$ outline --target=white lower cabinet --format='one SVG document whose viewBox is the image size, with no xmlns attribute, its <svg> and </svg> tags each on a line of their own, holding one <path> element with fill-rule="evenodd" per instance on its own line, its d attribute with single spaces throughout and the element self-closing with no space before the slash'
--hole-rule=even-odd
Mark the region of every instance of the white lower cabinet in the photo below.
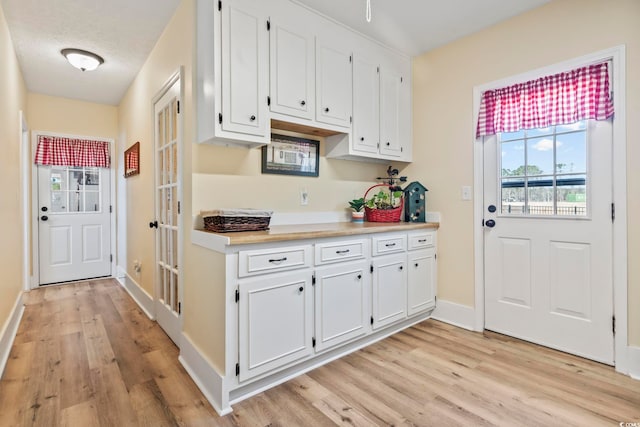
<svg viewBox="0 0 640 427">
<path fill-rule="evenodd" d="M 407 315 L 407 287 L 406 266 L 407 258 L 406 253 L 399 253 L 399 254 L 383 256 L 374 259 L 372 263 L 373 267 L 373 273 L 372 294 L 373 302 L 372 306 L 373 324 L 373 329 L 375 330 L 400 320 L 404 319 Z"/>
<path fill-rule="evenodd" d="M 238 288 L 239 329 L 239 381 L 241 382 L 281 367 L 313 353 L 313 295 L 311 270 L 265 276 L 240 281 Z"/>
<path fill-rule="evenodd" d="M 315 276 L 316 280 L 315 289 L 315 327 L 316 351 L 321 351 L 364 335 L 370 331 L 370 299 L 371 275 L 369 271 L 369 263 L 364 260 L 359 262 L 352 262 L 317 268 Z"/>
<path fill-rule="evenodd" d="M 435 306 L 436 263 L 435 257 L 436 252 L 434 247 L 408 253 L 407 308 L 409 316 L 425 311 Z"/>
</svg>

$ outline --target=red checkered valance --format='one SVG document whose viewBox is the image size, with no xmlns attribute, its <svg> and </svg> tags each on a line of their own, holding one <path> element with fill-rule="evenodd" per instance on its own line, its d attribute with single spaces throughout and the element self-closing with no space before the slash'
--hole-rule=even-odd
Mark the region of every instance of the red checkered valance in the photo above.
<svg viewBox="0 0 640 427">
<path fill-rule="evenodd" d="M 477 126 L 476 137 L 504 132 L 512 132 L 524 129 L 543 128 L 553 125 L 567 124 L 586 119 L 605 120 L 613 115 L 613 104 L 609 89 L 609 81 L 608 64 L 605 62 L 549 76 L 503 88 L 485 91 L 482 96 Z"/>
<path fill-rule="evenodd" d="M 110 168 L 110 161 L 109 142 L 103 141 L 89 140 L 47 136 L 39 136 L 35 156 L 35 164 L 40 165 L 75 166 L 76 167 L 91 167 Z"/>
</svg>

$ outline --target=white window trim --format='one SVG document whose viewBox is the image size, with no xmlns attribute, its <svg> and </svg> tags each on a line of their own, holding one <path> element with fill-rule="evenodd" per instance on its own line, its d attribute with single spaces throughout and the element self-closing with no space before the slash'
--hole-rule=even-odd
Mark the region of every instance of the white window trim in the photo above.
<svg viewBox="0 0 640 427">
<path fill-rule="evenodd" d="M 616 210 L 616 216 L 613 225 L 613 310 L 616 320 L 616 332 L 614 338 L 614 361 L 616 371 L 626 374 L 630 373 L 629 356 L 631 351 L 628 346 L 627 265 L 627 208 L 626 134 L 626 45 L 611 48 L 496 81 L 473 87 L 473 130 L 472 142 L 474 146 L 474 233 L 475 315 L 475 330 L 480 331 L 484 330 L 485 309 L 484 304 L 484 235 L 482 221 L 484 215 L 483 196 L 483 143 L 474 137 L 482 92 L 494 89 L 599 62 L 611 61 L 613 100 L 615 113 L 613 123 L 613 200 Z"/>
</svg>

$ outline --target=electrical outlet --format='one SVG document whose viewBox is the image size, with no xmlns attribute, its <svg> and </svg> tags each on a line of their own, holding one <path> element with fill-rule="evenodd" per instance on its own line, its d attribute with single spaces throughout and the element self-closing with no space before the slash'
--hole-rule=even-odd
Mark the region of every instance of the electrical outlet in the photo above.
<svg viewBox="0 0 640 427">
<path fill-rule="evenodd" d="M 304 206 L 308 205 L 309 201 L 309 194 L 307 190 L 305 189 L 301 189 L 300 192 L 300 203 L 303 207 Z"/>
</svg>

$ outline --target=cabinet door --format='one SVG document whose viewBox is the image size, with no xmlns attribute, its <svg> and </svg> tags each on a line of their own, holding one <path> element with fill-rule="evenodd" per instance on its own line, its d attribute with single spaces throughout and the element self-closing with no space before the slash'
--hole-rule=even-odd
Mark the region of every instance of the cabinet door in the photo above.
<svg viewBox="0 0 640 427">
<path fill-rule="evenodd" d="M 367 261 L 363 261 L 321 268 L 316 271 L 315 304 L 316 350 L 320 351 L 337 345 L 366 334 L 370 327 L 370 275 Z"/>
<path fill-rule="evenodd" d="M 342 126 L 349 128 L 352 111 L 352 72 L 351 53 L 342 49 L 338 43 L 331 45 L 318 38 L 316 42 L 316 68 L 317 72 L 316 89 L 316 120 L 320 122 Z"/>
<path fill-rule="evenodd" d="M 222 108 L 220 113 L 222 130 L 226 131 L 261 136 L 268 142 L 267 127 L 268 116 L 267 105 L 268 70 L 268 35 L 266 17 L 261 13 L 257 2 L 245 0 L 222 1 L 222 52 L 221 56 L 222 76 Z"/>
<path fill-rule="evenodd" d="M 406 298 L 407 283 L 406 268 L 406 253 L 390 255 L 374 259 L 373 264 L 374 269 L 373 276 L 372 296 L 373 300 L 373 328 L 374 330 L 406 318 L 406 311 L 407 307 Z"/>
<path fill-rule="evenodd" d="M 271 111 L 307 119 L 313 119 L 315 71 L 314 66 L 314 45 L 313 36 L 305 33 L 303 29 L 282 22 L 274 19 L 271 23 L 270 40 L 271 59 L 270 64 Z"/>
<path fill-rule="evenodd" d="M 412 315 L 429 309 L 435 306 L 436 267 L 435 258 L 435 247 L 423 250 L 410 252 L 408 256 L 408 278 L 407 301 L 407 307 L 408 315 Z"/>
<path fill-rule="evenodd" d="M 312 354 L 313 312 L 313 293 L 311 283 L 311 271 L 264 276 L 242 281 L 239 285 L 239 381 L 243 381 L 274 370 L 296 360 Z"/>
<path fill-rule="evenodd" d="M 405 84 L 402 76 L 387 69 L 382 68 L 380 71 L 380 153 L 389 156 L 401 157 L 402 153 L 401 128 L 400 130 L 401 119 L 400 115 L 402 110 L 402 85 Z"/>
<path fill-rule="evenodd" d="M 379 73 L 379 67 L 376 63 L 358 55 L 354 55 L 353 68 L 353 150 L 358 151 L 372 153 L 378 153 L 380 121 L 379 88 L 380 90 Z"/>
</svg>

